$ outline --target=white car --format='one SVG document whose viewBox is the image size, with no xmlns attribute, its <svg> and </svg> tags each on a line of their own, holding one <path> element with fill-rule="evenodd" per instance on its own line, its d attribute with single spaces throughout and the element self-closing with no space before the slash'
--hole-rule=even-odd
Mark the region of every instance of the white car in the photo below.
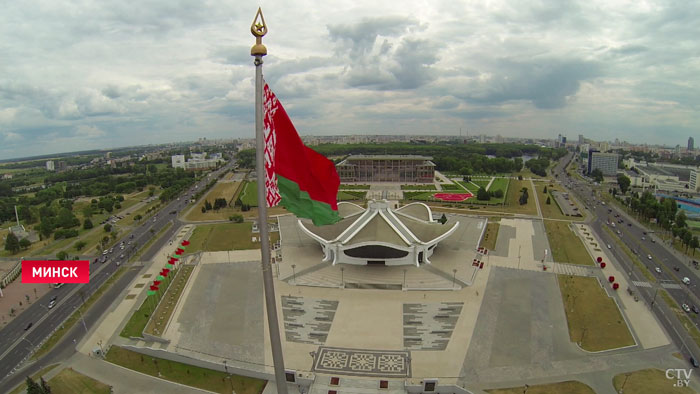
<svg viewBox="0 0 700 394">
<path fill-rule="evenodd" d="M 649 260 L 652 260 L 652 256 L 650 254 L 647 256 Z"/>
<path fill-rule="evenodd" d="M 611 249 L 611 245 L 609 244 L 607 244 L 607 248 L 610 249 Z"/>
<path fill-rule="evenodd" d="M 682 304 L 682 308 L 686 313 L 690 313 L 690 307 L 686 304 Z"/>
<path fill-rule="evenodd" d="M 48 309 L 52 309 L 55 305 L 56 304 L 56 300 L 51 300 L 48 305 L 47 307 Z"/>
<path fill-rule="evenodd" d="M 108 253 L 108 250 L 104 250 L 102 254 L 105 255 Z"/>
<path fill-rule="evenodd" d="M 662 274 L 662 271 L 659 267 L 655 267 L 655 271 L 660 274 L 661 272 Z"/>
</svg>

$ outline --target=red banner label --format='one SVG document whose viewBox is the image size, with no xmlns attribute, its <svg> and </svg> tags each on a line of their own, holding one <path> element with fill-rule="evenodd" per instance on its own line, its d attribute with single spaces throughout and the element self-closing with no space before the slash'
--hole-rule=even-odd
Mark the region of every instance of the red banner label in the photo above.
<svg viewBox="0 0 700 394">
<path fill-rule="evenodd" d="M 60 261 L 40 260 L 22 260 L 21 283 L 88 283 L 90 275 L 89 270 L 89 260 Z"/>
</svg>

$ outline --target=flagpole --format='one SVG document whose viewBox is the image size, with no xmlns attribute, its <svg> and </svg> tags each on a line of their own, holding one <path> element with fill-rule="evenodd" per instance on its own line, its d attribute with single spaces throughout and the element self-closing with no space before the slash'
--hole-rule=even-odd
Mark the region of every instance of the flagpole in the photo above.
<svg viewBox="0 0 700 394">
<path fill-rule="evenodd" d="M 263 58 L 267 53 L 266 47 L 262 43 L 262 37 L 268 32 L 260 7 L 251 27 L 251 32 L 256 38 L 256 43 L 251 49 L 251 56 L 255 57 L 254 63 L 256 67 L 255 96 L 256 146 L 256 166 L 258 202 L 258 223 L 261 240 L 261 250 L 263 282 L 271 345 L 277 390 L 281 394 L 287 394 L 287 388 L 279 327 L 271 265 L 269 237 L 269 230 L 267 222 L 267 214 L 264 158 L 263 101 L 262 92 L 263 88 L 262 71 Z"/>
</svg>

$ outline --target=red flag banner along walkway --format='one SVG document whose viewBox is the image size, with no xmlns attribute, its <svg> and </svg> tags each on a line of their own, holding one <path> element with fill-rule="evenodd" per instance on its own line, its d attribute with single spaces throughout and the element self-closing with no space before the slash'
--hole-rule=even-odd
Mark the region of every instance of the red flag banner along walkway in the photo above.
<svg viewBox="0 0 700 394">
<path fill-rule="evenodd" d="M 463 201 L 474 196 L 473 194 L 469 193 L 437 193 L 433 195 L 434 198 L 445 201 Z"/>
</svg>

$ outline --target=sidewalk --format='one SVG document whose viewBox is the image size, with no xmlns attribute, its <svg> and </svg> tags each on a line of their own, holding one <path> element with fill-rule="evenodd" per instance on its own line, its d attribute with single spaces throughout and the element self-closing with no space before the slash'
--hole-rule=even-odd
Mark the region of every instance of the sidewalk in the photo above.
<svg viewBox="0 0 700 394">
<path fill-rule="evenodd" d="M 164 267 L 168 255 L 170 255 L 189 232 L 191 225 L 185 225 L 178 232 L 173 241 L 172 245 L 168 244 L 164 245 L 151 262 L 127 288 L 122 294 L 124 298 L 115 301 L 107 312 L 103 316 L 97 326 L 92 329 L 89 334 L 77 347 L 77 351 L 85 355 L 91 354 L 93 349 L 101 342 L 103 347 L 106 347 L 113 342 L 116 336 L 118 339 L 119 334 L 131 315 L 142 303 L 146 296 L 146 291 L 150 282 L 156 278 L 160 269 Z"/>
<path fill-rule="evenodd" d="M 3 297 L 0 297 L 0 328 L 4 327 L 11 321 L 22 313 L 32 304 L 51 290 L 50 284 L 30 284 L 21 283 L 20 276 L 6 287 L 2 289 Z M 14 316 L 10 315 L 11 309 L 14 309 Z M 27 296 L 29 296 L 29 302 L 27 302 Z M 22 304 L 20 307 L 20 301 Z"/>
</svg>

